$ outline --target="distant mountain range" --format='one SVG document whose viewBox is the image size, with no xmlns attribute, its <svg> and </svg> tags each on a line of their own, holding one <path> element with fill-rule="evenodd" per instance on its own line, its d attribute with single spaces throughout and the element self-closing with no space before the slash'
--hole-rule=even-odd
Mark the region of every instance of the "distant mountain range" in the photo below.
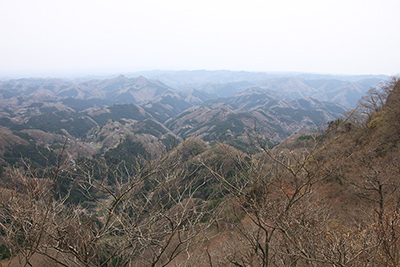
<svg viewBox="0 0 400 267">
<path fill-rule="evenodd" d="M 128 136 L 148 146 L 160 147 L 166 144 L 166 140 L 173 138 L 179 141 L 189 137 L 198 137 L 207 142 L 225 141 L 240 149 L 245 150 L 249 141 L 246 135 L 256 127 L 270 137 L 273 142 L 277 143 L 292 134 L 312 130 L 340 117 L 350 107 L 354 107 L 359 99 L 370 87 L 379 85 L 383 77 L 348 77 L 355 81 L 344 80 L 334 76 L 324 79 L 318 76 L 307 77 L 299 75 L 288 77 L 277 77 L 271 74 L 221 71 L 212 72 L 201 71 L 193 72 L 158 73 L 158 79 L 149 79 L 142 76 L 130 78 L 123 75 L 110 79 L 75 80 L 53 79 L 23 79 L 0 81 L 0 131 L 2 140 L 10 140 L 0 153 L 19 145 L 26 145 L 33 140 L 45 140 L 48 145 L 56 145 L 67 137 L 74 141 L 71 145 L 76 151 L 85 148 L 81 154 L 90 155 L 104 153 L 120 144 Z M 171 80 L 180 85 L 179 90 L 172 86 Z"/>
<path fill-rule="evenodd" d="M 0 81 L 0 89 L 3 99 L 9 99 L 13 96 L 20 96 L 37 95 L 52 99 L 69 97 L 79 99 L 89 99 L 94 98 L 105 99 L 113 103 L 138 103 L 151 100 L 158 96 L 168 93 L 177 94 L 193 104 L 198 104 L 207 99 L 218 97 L 229 97 L 253 87 L 270 90 L 280 94 L 284 97 L 293 99 L 305 97 L 311 97 L 326 101 L 332 101 L 348 107 L 355 107 L 358 100 L 369 89 L 378 85 L 390 77 L 382 75 L 347 76 L 299 74 L 287 77 L 280 73 L 271 74 L 265 73 L 218 71 L 196 71 L 162 72 L 152 71 L 154 72 L 142 72 L 149 77 L 140 76 L 133 78 L 128 78 L 122 75 L 111 79 L 94 79 L 85 81 L 77 80 L 49 79 L 24 79 Z"/>
<path fill-rule="evenodd" d="M 297 98 L 309 96 L 322 100 L 333 101 L 349 107 L 355 107 L 359 98 L 369 89 L 378 85 L 383 81 L 389 80 L 389 76 L 383 75 L 343 75 L 313 74 L 290 72 L 272 72 L 268 73 L 260 72 L 232 71 L 223 70 L 219 71 L 213 71 L 199 70 L 197 71 L 146 71 L 126 74 L 127 77 L 134 77 L 141 75 L 153 79 L 157 79 L 169 86 L 179 90 L 189 89 L 193 88 L 218 96 L 230 96 L 254 86 L 272 90 L 280 93 L 289 98 Z"/>
<path fill-rule="evenodd" d="M 60 79 L 27 79 L 11 80 L 0 83 L 0 91 L 4 99 L 8 99 L 16 95 L 25 97 L 35 95 L 57 99 L 69 97 L 77 99 L 90 99 L 94 98 L 107 100 L 111 103 L 135 103 L 152 99 L 157 96 L 174 90 L 157 80 L 148 80 L 142 76 L 129 79 L 122 75 L 112 79 L 98 80 L 92 80 L 79 83 Z"/>
</svg>

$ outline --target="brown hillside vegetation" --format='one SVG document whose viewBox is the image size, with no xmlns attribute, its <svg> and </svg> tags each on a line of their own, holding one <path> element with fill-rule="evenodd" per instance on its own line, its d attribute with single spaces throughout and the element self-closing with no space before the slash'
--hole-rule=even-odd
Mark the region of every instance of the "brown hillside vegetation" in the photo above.
<svg viewBox="0 0 400 267">
<path fill-rule="evenodd" d="M 400 266 L 399 241 L 400 228 L 398 211 L 400 202 L 399 181 L 400 166 L 399 155 L 399 109 L 400 83 L 395 79 L 380 91 L 371 90 L 367 96 L 360 101 L 362 111 L 368 114 L 361 125 L 339 120 L 331 123 L 326 132 L 292 138 L 272 150 L 262 145 L 266 143 L 260 136 L 254 135 L 254 140 L 262 150 L 262 155 L 248 161 L 235 157 L 239 168 L 235 179 L 227 179 L 228 175 L 219 169 L 209 169 L 213 174 L 230 192 L 225 201 L 226 205 L 232 209 L 223 220 L 231 226 L 221 232 L 216 241 L 225 238 L 225 245 L 221 245 L 217 252 L 212 251 L 215 255 L 215 262 L 225 266 L 299 266 Z M 212 253 L 207 251 L 209 257 L 212 263 Z M 303 145 L 298 144 L 299 139 Z"/>
<path fill-rule="evenodd" d="M 25 168 L 8 168 L 2 175 L 11 181 L 2 195 L 0 210 L 1 256 L 12 266 L 128 266 L 396 266 L 400 266 L 400 154 L 399 150 L 400 132 L 400 81 L 396 78 L 380 89 L 372 89 L 360 101 L 358 109 L 351 112 L 351 117 L 330 122 L 326 129 L 312 133 L 293 136 L 272 149 L 267 139 L 255 129 L 246 136 L 254 143 L 256 154 L 247 154 L 225 144 L 210 146 L 200 139 L 190 138 L 169 151 L 160 152 L 156 158 L 138 154 L 132 161 L 107 162 L 100 159 L 86 160 L 72 165 L 66 157 L 60 157 L 57 165 L 40 171 L 34 170 L 26 163 Z M 87 201 L 78 203 L 68 201 L 74 194 L 72 188 L 63 193 L 60 184 L 67 179 L 73 181 Z"/>
<path fill-rule="evenodd" d="M 1 129 L 0 136 L 0 154 L 4 154 L 7 148 L 10 149 L 11 149 L 15 146 L 21 144 L 27 144 L 28 142 L 24 140 L 19 137 L 14 135 L 6 130 Z"/>
</svg>

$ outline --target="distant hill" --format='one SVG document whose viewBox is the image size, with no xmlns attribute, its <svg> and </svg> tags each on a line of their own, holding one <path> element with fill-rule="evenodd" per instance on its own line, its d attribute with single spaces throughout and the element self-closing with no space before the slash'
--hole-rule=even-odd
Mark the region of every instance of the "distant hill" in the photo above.
<svg viewBox="0 0 400 267">
<path fill-rule="evenodd" d="M 258 87 L 276 92 L 287 98 L 295 99 L 309 96 L 321 100 L 333 101 L 342 105 L 353 108 L 361 96 L 372 87 L 378 86 L 381 82 L 390 78 L 383 75 L 366 75 L 350 76 L 291 73 L 277 73 L 218 71 L 154 71 L 135 73 L 147 76 L 131 77 L 135 74 L 127 74 L 128 77 L 122 75 L 109 79 L 74 80 L 54 79 L 24 79 L 0 81 L 0 105 L 4 105 L 1 100 L 7 100 L 7 106 L 23 105 L 26 100 L 30 104 L 36 101 L 48 100 L 53 101 L 68 98 L 84 100 L 93 99 L 105 99 L 107 104 L 140 103 L 151 100 L 164 94 L 178 93 L 186 102 L 196 106 L 205 100 L 217 97 L 229 97 L 253 87 Z M 104 105 L 104 100 L 100 107 Z"/>
<path fill-rule="evenodd" d="M 149 80 L 143 77 L 144 76 L 129 79 L 122 75 L 112 79 L 98 80 L 93 80 L 77 83 L 60 79 L 24 79 L 4 81 L 0 83 L 0 100 L 10 99 L 12 101 L 14 97 L 19 97 L 19 104 L 32 98 L 43 99 L 49 99 L 54 100 L 66 98 L 71 98 L 83 100 L 92 99 L 105 99 L 111 103 L 137 103 L 152 99 L 157 96 L 164 94 L 168 92 L 172 92 L 171 88 L 159 81 L 155 80 Z"/>
<path fill-rule="evenodd" d="M 159 71 L 148 71 L 125 74 L 129 77 L 140 75 L 153 79 L 157 79 L 170 86 L 179 90 L 191 89 L 192 88 L 222 97 L 231 96 L 245 90 L 251 87 L 256 86 L 276 91 L 284 95 L 289 98 L 298 98 L 310 96 L 322 100 L 334 101 L 340 104 L 353 108 L 361 96 L 372 87 L 378 86 L 383 81 L 387 81 L 390 76 L 382 75 L 339 75 L 285 72 L 261 72 L 229 71 L 225 70 L 215 71 L 198 70 L 194 71 Z"/>
<path fill-rule="evenodd" d="M 322 100 L 332 101 L 348 107 L 355 107 L 359 99 L 372 87 L 378 86 L 382 81 L 381 79 L 375 78 L 366 79 L 353 82 L 338 80 L 327 80 L 323 79 L 307 80 L 297 77 L 288 77 L 284 78 L 280 78 L 267 80 L 258 83 L 257 86 L 274 91 L 293 99 L 310 96 L 317 99 Z"/>
<path fill-rule="evenodd" d="M 189 89 L 185 90 L 176 92 L 187 102 L 191 104 L 196 105 L 200 104 L 205 101 L 209 99 L 211 99 L 215 97 L 215 95 L 210 94 L 206 92 L 197 90 L 195 89 Z"/>
<path fill-rule="evenodd" d="M 199 137 L 206 141 L 227 140 L 239 140 L 244 142 L 248 142 L 247 135 L 248 130 L 251 130 L 256 125 L 267 134 L 273 135 L 273 139 L 277 142 L 296 132 L 308 131 L 319 126 L 321 122 L 334 120 L 340 117 L 347 110 L 336 104 L 329 102 L 323 102 L 316 99 L 306 98 L 296 100 L 282 99 L 278 99 L 264 95 L 251 93 L 243 94 L 244 93 L 228 98 L 224 98 L 206 101 L 202 107 L 194 107 L 166 121 L 165 125 L 181 138 L 194 137 Z"/>
<path fill-rule="evenodd" d="M 340 117 L 347 110 L 343 105 L 320 99 L 331 98 L 343 102 L 350 101 L 348 95 L 358 95 L 370 85 L 377 83 L 378 79 L 365 80 L 354 83 L 335 80 L 305 80 L 299 77 L 286 77 L 274 78 L 263 73 L 231 72 L 227 71 L 215 72 L 200 72 L 189 73 L 191 78 L 200 82 L 207 76 L 216 82 L 199 84 L 197 89 L 176 90 L 162 82 L 142 76 L 131 78 L 122 75 L 111 79 L 76 80 L 50 79 L 27 79 L 11 80 L 0 82 L 0 125 L 9 131 L 9 135 L 24 136 L 24 140 L 44 143 L 59 148 L 67 137 L 71 139 L 67 146 L 74 151 L 82 150 L 79 154 L 88 156 L 107 151 L 116 147 L 127 138 L 148 146 L 148 142 L 157 147 L 165 147 L 167 139 L 183 140 L 189 137 L 196 137 L 208 142 L 226 141 L 237 148 L 244 150 L 249 142 L 247 134 L 255 125 L 266 134 L 271 135 L 273 142 L 277 143 L 292 134 L 310 130 Z M 252 81 L 238 81 L 245 78 Z M 20 140 L 14 136 L 11 140 Z"/>
</svg>

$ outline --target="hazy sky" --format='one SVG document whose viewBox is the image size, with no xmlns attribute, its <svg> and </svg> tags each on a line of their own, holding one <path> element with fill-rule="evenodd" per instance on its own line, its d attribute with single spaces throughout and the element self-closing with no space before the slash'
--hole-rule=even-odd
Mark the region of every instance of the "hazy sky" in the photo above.
<svg viewBox="0 0 400 267">
<path fill-rule="evenodd" d="M 124 73 L 132 71 L 157 69 L 174 70 L 219 69 L 257 71 L 290 71 L 347 74 L 386 74 L 391 75 L 400 73 L 400 0 L 301 0 L 148 0 L 105 0 L 0 0 L 0 76 L 56 76 Z"/>
</svg>

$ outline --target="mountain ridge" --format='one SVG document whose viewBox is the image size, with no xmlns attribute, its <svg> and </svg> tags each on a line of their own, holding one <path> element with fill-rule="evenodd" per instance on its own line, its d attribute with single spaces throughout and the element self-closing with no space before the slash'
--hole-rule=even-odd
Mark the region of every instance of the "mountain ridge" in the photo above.
<svg viewBox="0 0 400 267">
<path fill-rule="evenodd" d="M 321 100 L 314 97 L 316 89 L 307 85 L 304 79 L 297 77 L 286 77 L 274 78 L 257 86 L 250 82 L 233 82 L 225 84 L 203 84 L 213 94 L 194 88 L 183 90 L 175 90 L 158 80 L 148 79 L 143 76 L 132 78 L 122 75 L 104 80 L 97 79 L 75 83 L 61 79 L 23 79 L 0 82 L 0 125 L 11 130 L 12 134 L 19 134 L 27 139 L 39 140 L 31 135 L 42 135 L 42 140 L 48 140 L 54 145 L 64 138 L 78 139 L 73 146 L 80 144 L 89 151 L 84 155 L 92 155 L 105 152 L 124 140 L 131 130 L 136 140 L 150 140 L 160 146 L 164 145 L 167 135 L 180 140 L 191 137 L 197 137 L 211 143 L 221 140 L 232 142 L 236 141 L 236 146 L 243 150 L 249 141 L 246 136 L 248 131 L 256 126 L 263 128 L 264 133 L 271 135 L 273 142 L 277 143 L 294 133 L 306 132 L 341 117 L 347 108 L 337 103 Z M 313 86 L 333 90 L 340 86 L 353 83 L 336 81 L 314 80 Z M 304 90 L 298 94 L 301 98 L 294 99 L 285 95 L 285 92 L 294 92 L 299 85 Z M 168 130 L 162 134 L 159 134 L 162 127 Z M 56 135 L 58 138 L 48 138 L 47 135 Z M 362 81 L 367 86 L 372 81 Z"/>
</svg>

